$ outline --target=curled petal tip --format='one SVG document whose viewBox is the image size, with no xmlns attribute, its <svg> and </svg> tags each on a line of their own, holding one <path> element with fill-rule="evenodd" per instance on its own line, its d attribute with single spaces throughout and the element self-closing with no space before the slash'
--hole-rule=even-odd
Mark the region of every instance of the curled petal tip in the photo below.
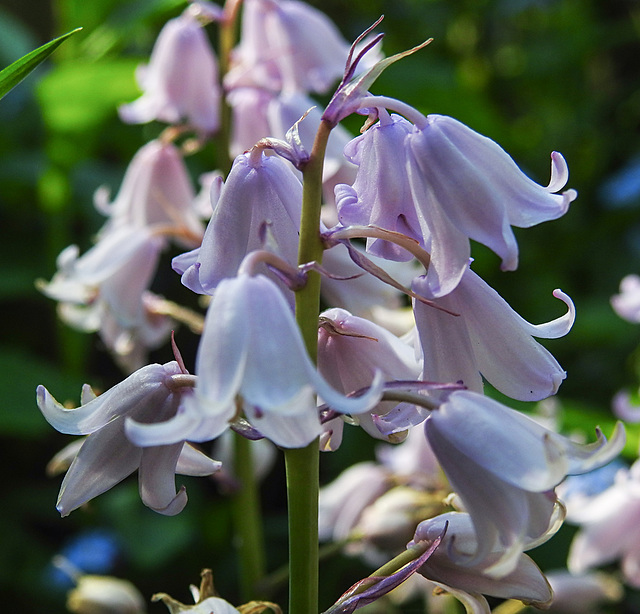
<svg viewBox="0 0 640 614">
<path fill-rule="evenodd" d="M 569 175 L 568 166 L 563 156 L 558 152 L 555 151 L 551 153 L 551 176 L 550 181 L 546 189 L 551 193 L 559 192 L 567 183 Z"/>
</svg>

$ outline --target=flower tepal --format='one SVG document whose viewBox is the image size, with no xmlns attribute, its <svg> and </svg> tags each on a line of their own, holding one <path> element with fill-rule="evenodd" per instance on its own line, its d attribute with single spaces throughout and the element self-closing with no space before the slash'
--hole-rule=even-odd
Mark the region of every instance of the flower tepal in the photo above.
<svg viewBox="0 0 640 614">
<path fill-rule="evenodd" d="M 547 540 L 558 527 L 563 514 L 556 506 L 556 496 L 553 490 L 566 476 L 584 473 L 608 463 L 621 451 L 625 440 L 624 430 L 619 424 L 609 442 L 599 431 L 598 441 L 589 445 L 578 444 L 545 428 L 530 418 L 480 394 L 468 391 L 455 391 L 425 422 L 426 436 L 453 489 L 460 497 L 473 522 L 477 534 L 478 548 L 471 558 L 461 564 L 474 565 L 499 548 L 502 553 L 486 571 L 497 577 L 510 573 L 522 551 Z"/>
<path fill-rule="evenodd" d="M 370 411 L 380 401 L 382 384 L 380 376 L 374 378 L 370 392 L 358 398 L 347 398 L 330 387 L 318 373 L 307 353 L 290 307 L 280 289 L 269 279 L 261 275 L 253 276 L 241 271 L 238 277 L 221 280 L 208 309 L 196 363 L 197 382 L 194 397 L 185 400 L 183 411 L 173 420 L 161 425 L 130 425 L 129 433 L 139 445 L 156 445 L 186 438 L 192 441 L 202 441 L 215 438 L 227 429 L 240 407 L 253 426 L 274 443 L 289 448 L 306 446 L 322 432 L 315 395 L 319 394 L 326 403 L 339 412 L 354 414 Z"/>
<path fill-rule="evenodd" d="M 147 506 L 165 515 L 176 515 L 186 506 L 187 496 L 183 486 L 176 494 L 174 479 L 175 472 L 190 475 L 208 475 L 220 469 L 220 463 L 210 459 L 181 440 L 177 440 L 170 445 L 141 448 L 130 442 L 125 435 L 125 419 L 129 417 L 143 423 L 165 420 L 173 416 L 184 397 L 190 394 L 191 388 L 181 381 L 186 375 L 175 361 L 164 365 L 154 364 L 142 368 L 97 398 L 89 386 L 83 388 L 81 406 L 75 409 L 67 409 L 57 402 L 42 385 L 37 388 L 37 403 L 46 420 L 62 433 L 78 435 L 88 435 L 66 474 L 60 492 L 57 508 L 64 516 L 91 499 L 105 492 L 138 468 L 141 499 Z"/>
</svg>

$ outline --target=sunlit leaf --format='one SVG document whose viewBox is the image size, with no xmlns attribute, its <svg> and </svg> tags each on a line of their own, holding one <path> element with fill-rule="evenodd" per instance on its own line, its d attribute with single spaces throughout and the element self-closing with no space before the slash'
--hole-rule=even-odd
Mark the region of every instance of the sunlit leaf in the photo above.
<svg viewBox="0 0 640 614">
<path fill-rule="evenodd" d="M 42 62 L 63 42 L 72 35 L 81 30 L 83 28 L 77 28 L 57 38 L 34 50 L 11 64 L 0 72 L 0 99 L 5 95 L 19 83 Z"/>
</svg>

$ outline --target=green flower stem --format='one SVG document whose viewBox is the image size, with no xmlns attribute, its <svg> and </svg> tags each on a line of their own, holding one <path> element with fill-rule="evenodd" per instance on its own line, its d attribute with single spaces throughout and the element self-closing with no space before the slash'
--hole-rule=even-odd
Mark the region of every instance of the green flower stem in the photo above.
<svg viewBox="0 0 640 614">
<path fill-rule="evenodd" d="M 318 610 L 318 501 L 319 479 L 319 445 L 316 439 L 305 448 L 284 450 L 287 478 L 289 530 L 289 614 L 315 614 Z M 321 263 L 323 247 L 319 234 L 320 214 L 322 199 L 322 173 L 326 146 L 331 127 L 325 122 L 321 122 L 309 160 L 303 169 L 303 199 L 298 260 L 300 264 L 315 261 Z M 312 271 L 304 288 L 296 293 L 296 319 L 303 336 L 309 356 L 315 361 L 317 356 L 317 332 L 320 298 L 320 276 Z"/>
<path fill-rule="evenodd" d="M 238 545 L 240 572 L 240 591 L 241 597 L 245 602 L 256 598 L 254 592 L 256 587 L 265 575 L 265 550 L 259 492 L 259 488 L 255 477 L 251 446 L 251 442 L 240 435 L 234 435 L 234 468 L 236 476 L 240 483 L 240 487 L 234 497 L 233 502 L 233 516 L 235 524 L 235 533 Z"/>
</svg>

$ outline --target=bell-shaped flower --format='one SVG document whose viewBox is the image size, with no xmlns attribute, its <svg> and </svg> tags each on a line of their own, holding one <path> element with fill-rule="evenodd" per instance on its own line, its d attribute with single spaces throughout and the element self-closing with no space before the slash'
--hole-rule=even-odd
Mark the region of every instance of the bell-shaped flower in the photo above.
<svg viewBox="0 0 640 614">
<path fill-rule="evenodd" d="M 147 349 L 155 347 L 167 338 L 171 325 L 168 317 L 153 313 L 152 306 L 154 299 L 147 289 L 152 280 L 164 241 L 146 228 L 139 229 L 122 227 L 100 237 L 98 243 L 83 255 L 79 256 L 77 245 L 68 247 L 59 255 L 57 262 L 58 270 L 49 283 L 40 283 L 39 288 L 43 293 L 59 302 L 59 312 L 62 319 L 72 327 L 89 332 L 98 331 L 108 348 L 116 357 L 135 369 Z"/>
<path fill-rule="evenodd" d="M 203 227 L 195 207 L 195 193 L 187 170 L 180 152 L 173 144 L 156 140 L 152 140 L 140 149 L 129 164 L 119 191 L 113 202 L 109 203 L 109 190 L 103 187 L 96 192 L 94 199 L 97 209 L 110 218 L 100 234 L 106 234 L 122 227 L 140 229 L 152 227 L 161 229 L 165 234 L 173 236 L 183 244 L 189 246 L 198 245 L 202 239 Z"/>
<path fill-rule="evenodd" d="M 372 225 L 407 235 L 420 243 L 422 239 L 416 208 L 406 171 L 409 151 L 404 145 L 407 136 L 413 129 L 413 125 L 398 115 L 390 116 L 384 109 L 380 114 L 380 121 L 350 142 L 344 149 L 344 156 L 359 167 L 354 185 L 336 185 L 336 202 L 339 220 L 342 225 Z M 367 239 L 367 252 L 391 260 L 405 261 L 414 258 L 411 254 L 397 245 L 378 239 Z"/>
<path fill-rule="evenodd" d="M 518 263 L 518 250 L 511 226 L 527 227 L 562 216 L 576 197 L 574 189 L 555 195 L 566 183 L 568 176 L 567 164 L 558 152 L 552 153 L 552 176 L 548 187 L 540 186 L 526 176 L 500 146 L 450 117 L 435 115 L 423 116 L 407 105 L 386 98 L 366 97 L 361 100 L 362 105 L 399 107 L 416 125 L 394 115 L 391 124 L 385 110 L 378 111 L 381 119 L 370 136 L 358 137 L 346 152 L 359 166 L 358 177 L 351 189 L 340 186 L 338 197 L 346 224 L 377 224 L 389 230 L 399 230 L 418 240 L 431 255 L 427 284 L 433 297 L 446 295 L 456 287 L 465 271 L 470 255 L 470 238 L 486 245 L 502 258 L 502 270 L 514 270 Z M 402 256 L 395 249 L 371 243 L 371 247 L 397 259 Z M 393 208 L 382 208 L 387 200 L 393 204 Z"/>
<path fill-rule="evenodd" d="M 521 552 L 532 544 L 545 542 L 559 527 L 564 515 L 553 489 L 569 475 L 581 474 L 606 464 L 619 454 L 625 442 L 624 428 L 619 423 L 609 443 L 599 430 L 598 441 L 589 445 L 578 444 L 543 427 L 532 419 L 485 396 L 469 391 L 453 391 L 441 406 L 430 414 L 425 423 L 426 436 L 453 490 L 457 493 L 473 522 L 477 537 L 477 549 L 459 563 L 469 565 L 484 564 L 498 549 L 500 553 L 486 570 L 497 577 L 512 573 Z"/>
<path fill-rule="evenodd" d="M 449 311 L 434 308 L 419 301 L 414 301 L 414 313 L 424 360 L 423 379 L 442 382 L 462 382 L 468 389 L 481 392 L 483 387 L 481 374 L 498 390 L 511 398 L 528 401 L 540 400 L 556 393 L 566 374 L 551 354 L 533 338 L 557 338 L 567 334 L 574 322 L 575 312 L 573 304 L 569 297 L 558 289 L 552 294 L 566 303 L 568 310 L 565 315 L 547 323 L 538 325 L 530 324 L 515 312 L 502 297 L 467 266 L 459 285 L 448 295 L 434 299 L 430 291 L 428 276 L 415 279 L 411 288 L 416 294 L 434 300 L 436 305 Z"/>
<path fill-rule="evenodd" d="M 562 216 L 577 195 L 573 189 L 560 194 L 553 194 L 564 187 L 568 178 L 567 164 L 558 152 L 552 153 L 552 173 L 549 185 L 545 187 L 538 185 L 523 173 L 509 155 L 494 141 L 479 134 L 453 118 L 430 114 L 423 125 L 408 136 L 406 143 L 413 159 L 410 172 L 410 180 L 414 196 L 419 205 L 419 219 L 423 229 L 425 243 L 432 259 L 428 275 L 429 285 L 434 295 L 445 295 L 455 287 L 463 274 L 470 255 L 468 239 L 472 239 L 490 247 L 502 259 L 502 270 L 516 270 L 518 263 L 518 248 L 511 226 L 528 227 Z"/>
<path fill-rule="evenodd" d="M 196 372 L 198 380 L 193 397 L 185 399 L 182 412 L 163 425 L 130 425 L 130 436 L 140 445 L 181 440 L 202 441 L 215 438 L 224 432 L 241 408 L 249 422 L 263 435 L 278 445 L 291 448 L 305 446 L 322 433 L 316 399 L 316 393 L 332 408 L 341 413 L 358 414 L 369 411 L 379 403 L 383 381 L 379 375 L 374 378 L 369 391 L 358 398 L 347 398 L 332 388 L 319 373 L 309 357 L 289 304 L 275 282 L 262 275 L 253 276 L 243 271 L 238 276 L 221 281 L 209 306 L 197 355 Z"/>
<path fill-rule="evenodd" d="M 488 552 L 484 560 L 468 565 L 459 563 L 472 556 L 478 547 L 478 540 L 473 521 L 468 514 L 457 512 L 449 512 L 424 521 L 418 525 L 413 540 L 407 545 L 410 547 L 419 542 L 431 542 L 446 532 L 439 546 L 428 560 L 423 563 L 418 572 L 427 579 L 438 584 L 465 604 L 467 611 L 476 614 L 490 614 L 490 609 L 484 595 L 507 599 L 516 599 L 535 606 L 543 608 L 549 604 L 552 598 L 552 591 L 545 577 L 531 558 L 521 552 L 517 557 L 510 572 L 498 578 L 486 572 L 490 567 L 503 556 L 499 548 Z M 533 546 L 528 544 L 525 549 Z"/>
<path fill-rule="evenodd" d="M 175 415 L 181 402 L 191 394 L 191 376 L 185 374 L 178 363 L 174 361 L 163 365 L 155 364 L 144 367 L 101 395 L 96 396 L 88 385 L 83 386 L 81 407 L 68 409 L 56 401 L 42 385 L 37 388 L 37 404 L 47 421 L 61 433 L 76 435 L 88 435 L 65 475 L 56 507 L 64 517 L 88 501 L 110 489 L 137 469 L 141 497 L 146 506 L 165 515 L 178 514 L 186 506 L 187 498 L 184 486 L 176 494 L 174 473 L 201 476 L 209 475 L 221 468 L 219 463 L 209 458 L 181 440 L 168 445 L 141 448 L 132 443 L 125 435 L 125 418 L 130 417 L 142 424 L 166 421 Z"/>
<path fill-rule="evenodd" d="M 319 537 L 321 541 L 331 541 L 339 542 L 350 537 L 360 518 L 365 509 L 392 487 L 392 474 L 379 464 L 367 461 L 354 464 L 345 469 L 336 479 L 319 489 Z"/>
<path fill-rule="evenodd" d="M 562 569 L 544 573 L 553 591 L 553 602 L 547 611 L 551 614 L 603 614 L 607 605 L 621 600 L 624 595 L 624 590 L 620 581 L 611 574 L 595 572 L 580 574 L 572 574 L 566 570 Z"/>
<path fill-rule="evenodd" d="M 579 507 L 571 508 L 570 521 L 579 525 L 580 529 L 574 538 L 570 548 L 568 559 L 568 569 L 575 574 L 580 574 L 597 567 L 620 560 L 622 573 L 626 582 L 637 589 L 640 585 L 640 461 L 636 461 L 629 470 L 619 470 L 613 485 L 590 499 L 582 500 Z"/>
<path fill-rule="evenodd" d="M 346 393 L 363 388 L 369 385 L 378 370 L 383 374 L 385 381 L 402 380 L 417 380 L 422 367 L 416 359 L 414 349 L 390 332 L 370 321 L 353 315 L 344 309 L 333 308 L 321 313 L 318 335 L 318 370 L 332 386 Z M 380 403 L 371 413 L 363 413 L 353 418 L 368 434 L 375 438 L 388 440 L 392 433 L 408 430 L 412 426 L 423 421 L 427 412 L 411 405 L 388 401 Z M 343 421 L 339 418 L 330 421 L 331 434 L 327 439 L 341 439 Z M 375 420 L 380 417 L 393 424 L 390 431 L 383 433 Z M 331 449 L 338 447 L 332 442 Z"/>
<path fill-rule="evenodd" d="M 611 297 L 611 305 L 616 313 L 622 318 L 632 323 L 640 323 L 640 276 L 636 275 L 627 275 L 620 281 L 620 293 Z"/>
<path fill-rule="evenodd" d="M 200 247 L 174 258 L 172 264 L 175 271 L 182 275 L 183 284 L 196 293 L 211 294 L 223 279 L 235 277 L 241 262 L 248 252 L 264 247 L 265 239 L 264 234 L 267 226 L 277 252 L 283 259 L 293 265 L 297 262 L 298 237 L 302 202 L 302 185 L 289 164 L 276 156 L 266 156 L 259 147 L 246 154 L 237 157 L 219 196 Z"/>
<path fill-rule="evenodd" d="M 245 0 L 240 45 L 233 51 L 231 69 L 225 77 L 225 86 L 229 89 L 242 86 L 260 87 L 274 91 L 285 89 L 323 93 L 343 74 L 350 46 L 326 15 L 306 3 L 295 0 Z"/>
<path fill-rule="evenodd" d="M 226 100 L 231 108 L 233 121 L 230 148 L 230 154 L 235 157 L 242 154 L 251 148 L 261 139 L 267 137 L 284 138 L 284 134 L 280 135 L 273 134 L 268 119 L 268 111 L 270 103 L 276 95 L 258 87 L 238 87 L 228 92 Z"/>
<path fill-rule="evenodd" d="M 169 20 L 162 29 L 153 49 L 149 65 L 139 67 L 136 76 L 139 84 L 144 93 L 140 98 L 119 108 L 121 120 L 128 123 L 144 123 L 154 120 L 175 124 L 186 121 L 189 126 L 201 133 L 210 134 L 218 130 L 221 93 L 218 78 L 217 60 L 200 21 L 187 10 L 179 17 Z"/>
</svg>

